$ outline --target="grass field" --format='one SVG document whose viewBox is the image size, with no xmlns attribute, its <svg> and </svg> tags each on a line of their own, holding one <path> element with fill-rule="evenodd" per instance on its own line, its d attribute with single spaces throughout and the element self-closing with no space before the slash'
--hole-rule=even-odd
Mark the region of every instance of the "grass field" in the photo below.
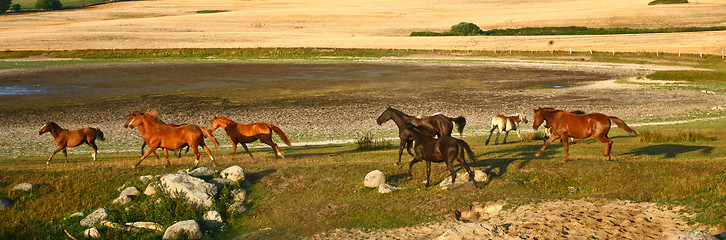
<svg viewBox="0 0 726 240">
<path fill-rule="evenodd" d="M 90 5 L 92 5 L 111 2 L 108 0 L 61 0 L 61 1 L 63 8 L 72 8 Z M 29 10 L 35 9 L 35 5 L 36 1 L 32 0 L 12 0 L 13 5 L 14 4 L 20 4 L 22 9 Z"/>
</svg>

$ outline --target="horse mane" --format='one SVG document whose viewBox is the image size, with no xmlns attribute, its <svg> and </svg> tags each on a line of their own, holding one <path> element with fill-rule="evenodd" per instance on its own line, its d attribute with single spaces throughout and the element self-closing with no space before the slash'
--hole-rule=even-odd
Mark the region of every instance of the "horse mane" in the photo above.
<svg viewBox="0 0 726 240">
<path fill-rule="evenodd" d="M 226 124 L 233 124 L 237 122 L 232 121 L 232 120 L 222 116 L 218 116 L 216 117 L 215 118 L 215 119 L 220 121 Z"/>
<path fill-rule="evenodd" d="M 140 114 L 146 115 L 150 117 L 157 123 L 161 125 L 165 125 L 166 124 L 159 116 L 158 112 L 154 111 L 156 110 L 153 110 L 145 112 L 140 112 Z"/>
<path fill-rule="evenodd" d="M 59 126 L 59 125 L 52 121 L 49 121 L 49 125 L 50 124 L 52 128 L 56 128 L 63 129 L 63 128 Z"/>
<path fill-rule="evenodd" d="M 389 107 L 386 109 L 393 111 L 395 113 L 406 116 L 410 117 L 410 115 L 404 113 L 396 109 Z"/>
</svg>

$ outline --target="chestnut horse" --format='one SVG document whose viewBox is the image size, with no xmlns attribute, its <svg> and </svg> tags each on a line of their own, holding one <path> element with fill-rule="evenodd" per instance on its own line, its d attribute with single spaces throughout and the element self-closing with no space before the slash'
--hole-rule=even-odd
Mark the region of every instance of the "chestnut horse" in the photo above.
<svg viewBox="0 0 726 240">
<path fill-rule="evenodd" d="M 103 132 L 99 129 L 87 127 L 75 130 L 67 130 L 62 128 L 54 122 L 47 121 L 43 127 L 39 130 L 39 135 L 48 132 L 54 137 L 59 148 L 54 151 L 48 159 L 46 163 L 48 165 L 50 164 L 51 160 L 56 153 L 62 150 L 65 157 L 65 163 L 68 163 L 66 147 L 75 147 L 83 143 L 85 143 L 92 147 L 93 151 L 92 153 L 93 163 L 96 162 L 97 147 L 95 143 L 96 138 L 102 141 L 105 140 Z"/>
<path fill-rule="evenodd" d="M 401 157 L 403 153 L 403 149 L 406 148 L 409 154 L 413 156 L 410 149 L 413 141 L 414 140 L 406 126 L 409 123 L 427 128 L 430 135 L 439 137 L 444 136 L 451 136 L 453 128 L 453 122 L 456 123 L 458 132 L 463 136 L 463 130 L 466 124 L 466 119 L 463 117 L 450 118 L 442 114 L 436 114 L 432 116 L 424 116 L 420 115 L 416 117 L 406 114 L 398 110 L 388 107 L 377 119 L 377 124 L 380 125 L 392 119 L 399 129 L 400 145 L 397 164 L 398 166 L 401 162 Z"/>
<path fill-rule="evenodd" d="M 516 116 L 509 116 L 497 115 L 492 118 L 491 128 L 489 137 L 485 143 L 485 145 L 488 145 L 491 138 L 494 130 L 498 130 L 497 132 L 497 136 L 495 139 L 495 144 L 498 144 L 498 140 L 500 132 L 504 131 L 505 133 L 503 144 L 506 144 L 506 139 L 508 135 L 509 131 L 515 130 L 520 140 L 524 140 L 521 136 L 519 127 L 520 123 L 528 123 L 528 121 L 525 114 L 519 114 Z"/>
<path fill-rule="evenodd" d="M 607 157 L 606 161 L 612 160 L 610 152 L 613 142 L 607 136 L 611 126 L 611 121 L 615 123 L 619 128 L 631 133 L 637 133 L 627 125 L 627 124 L 619 118 L 599 113 L 576 114 L 551 108 L 538 108 L 534 110 L 534 120 L 533 127 L 536 131 L 545 120 L 551 127 L 550 131 L 553 136 L 549 138 L 535 156 L 540 156 L 547 146 L 559 138 L 566 139 L 570 137 L 578 139 L 583 139 L 591 136 L 598 141 L 608 144 L 603 155 Z M 569 150 L 568 141 L 562 141 L 566 152 L 566 156 L 563 162 L 569 161 Z"/>
<path fill-rule="evenodd" d="M 456 171 L 453 167 L 454 160 L 458 160 L 460 164 L 464 167 L 469 174 L 470 181 L 474 182 L 474 174 L 468 165 L 465 160 L 464 152 L 469 155 L 471 161 L 476 162 L 477 160 L 469 145 L 465 141 L 448 136 L 442 136 L 437 139 L 431 136 L 431 134 L 427 129 L 411 124 L 407 124 L 406 129 L 410 131 L 411 135 L 414 139 L 414 151 L 416 154 L 413 159 L 409 164 L 408 176 L 411 176 L 411 168 L 416 163 L 425 160 L 427 165 L 426 175 L 427 175 L 426 187 L 430 187 L 430 174 L 432 162 L 444 162 L 451 173 L 452 181 L 452 187 L 456 179 Z"/>
<path fill-rule="evenodd" d="M 237 123 L 225 117 L 221 117 L 215 116 L 212 120 L 210 127 L 209 126 L 210 131 L 213 131 L 220 127 L 224 129 L 233 145 L 232 159 L 236 158 L 235 157 L 237 145 L 239 142 L 250 156 L 253 161 L 255 159 L 246 145 L 246 143 L 250 143 L 259 139 L 262 142 L 272 147 L 276 154 L 284 159 L 283 155 L 280 151 L 277 144 L 272 141 L 272 132 L 275 132 L 288 146 L 292 145 L 282 130 L 275 125 L 262 122 L 258 122 L 249 124 L 243 124 Z"/>
<path fill-rule="evenodd" d="M 184 124 L 180 125 L 171 123 L 166 123 L 162 120 L 159 118 L 157 113 L 152 111 L 153 112 L 147 112 L 147 114 L 149 114 L 153 116 L 155 121 L 160 124 L 163 124 L 172 127 L 179 127 L 188 124 Z M 141 148 L 141 155 L 142 155 L 146 152 L 144 151 L 146 144 L 147 146 L 146 141 L 145 139 L 142 143 Z M 178 151 L 178 158 L 181 158 L 181 154 L 182 154 L 181 148 L 179 149 L 173 149 L 171 150 Z M 139 130 L 143 137 L 145 128 L 139 128 Z M 190 148 L 187 144 L 185 154 L 186 152 L 187 154 L 190 149 Z M 158 160 L 159 158 L 158 154 L 154 151 L 153 153 L 156 157 Z"/>
<path fill-rule="evenodd" d="M 211 159 L 213 166 L 217 166 L 216 162 L 209 149 L 204 142 L 204 136 L 209 138 L 217 149 L 219 144 L 215 137 L 211 133 L 208 129 L 195 125 L 185 125 L 177 127 L 172 127 L 160 124 L 156 122 L 151 114 L 132 112 L 124 125 L 124 126 L 129 127 L 133 126 L 147 129 L 143 133 L 142 137 L 150 147 L 137 163 L 131 167 L 135 168 L 147 157 L 158 148 L 162 148 L 164 152 L 167 162 L 167 168 L 170 164 L 167 149 L 180 149 L 187 144 L 193 151 L 195 158 L 194 167 L 198 167 L 200 155 L 197 146 L 201 146 Z"/>
<path fill-rule="evenodd" d="M 545 139 L 542 141 L 546 141 L 547 139 L 548 138 L 552 136 L 551 129 L 551 127 L 548 122 L 545 122 L 545 131 L 544 136 L 545 134 Z M 573 110 L 575 111 L 570 111 L 570 113 L 577 114 L 585 114 L 587 113 L 581 110 Z M 574 145 L 575 141 L 574 138 L 570 137 L 569 139 Z M 560 139 L 561 141 L 563 140 L 561 139 Z"/>
</svg>

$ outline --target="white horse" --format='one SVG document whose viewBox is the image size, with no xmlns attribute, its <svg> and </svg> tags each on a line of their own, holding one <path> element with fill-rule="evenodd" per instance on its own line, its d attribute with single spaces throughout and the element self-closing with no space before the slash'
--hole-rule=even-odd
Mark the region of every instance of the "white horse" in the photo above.
<svg viewBox="0 0 726 240">
<path fill-rule="evenodd" d="M 528 123 L 528 121 L 525 114 L 519 114 L 516 116 L 508 116 L 498 115 L 492 118 L 492 127 L 490 131 L 490 135 L 485 144 L 488 145 L 491 138 L 494 130 L 498 130 L 497 132 L 497 136 L 495 140 L 495 144 L 498 144 L 498 140 L 500 132 L 504 131 L 505 133 L 503 144 L 506 144 L 506 139 L 508 135 L 509 131 L 515 130 L 520 140 L 523 140 L 520 133 L 519 125 L 521 122 Z"/>
</svg>

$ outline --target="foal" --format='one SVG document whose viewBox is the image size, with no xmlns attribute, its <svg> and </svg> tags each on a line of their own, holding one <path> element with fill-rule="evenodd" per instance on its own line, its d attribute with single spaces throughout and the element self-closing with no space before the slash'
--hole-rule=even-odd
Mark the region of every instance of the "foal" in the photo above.
<svg viewBox="0 0 726 240">
<path fill-rule="evenodd" d="M 519 114 L 516 116 L 508 116 L 498 115 L 492 118 L 492 126 L 489 137 L 485 143 L 485 145 L 488 145 L 491 138 L 494 130 L 497 130 L 497 136 L 495 139 L 495 144 L 499 144 L 498 140 L 500 132 L 504 131 L 505 133 L 503 144 L 506 144 L 506 139 L 508 135 L 509 131 L 515 130 L 520 140 L 524 140 L 521 136 L 519 127 L 520 123 L 528 123 L 528 121 L 525 114 Z"/>
<path fill-rule="evenodd" d="M 56 153 L 62 150 L 65 157 L 65 163 L 68 163 L 66 147 L 75 147 L 83 143 L 85 143 L 92 147 L 93 151 L 92 156 L 94 164 L 96 161 L 97 147 L 95 143 L 96 138 L 102 141 L 105 140 L 103 132 L 99 129 L 87 127 L 75 130 L 67 130 L 62 128 L 54 122 L 47 121 L 43 127 L 39 130 L 39 135 L 48 132 L 54 137 L 59 148 L 54 151 L 48 159 L 46 163 L 48 165 L 50 164 L 51 160 Z"/>
<path fill-rule="evenodd" d="M 431 162 L 444 162 L 451 173 L 452 181 L 452 187 L 456 178 L 456 171 L 453 167 L 454 160 L 458 160 L 460 164 L 464 167 L 469 174 L 470 181 L 474 183 L 474 174 L 468 165 L 465 161 L 464 151 L 469 155 L 470 160 L 476 162 L 477 160 L 468 144 L 462 140 L 454 138 L 450 136 L 442 136 L 437 139 L 432 136 L 424 129 L 409 123 L 406 127 L 411 133 L 414 139 L 414 144 L 413 148 L 415 153 L 414 159 L 410 162 L 409 167 L 408 175 L 411 176 L 411 167 L 417 162 L 426 160 L 427 168 L 427 176 L 426 187 L 430 187 L 430 180 Z"/>
</svg>

